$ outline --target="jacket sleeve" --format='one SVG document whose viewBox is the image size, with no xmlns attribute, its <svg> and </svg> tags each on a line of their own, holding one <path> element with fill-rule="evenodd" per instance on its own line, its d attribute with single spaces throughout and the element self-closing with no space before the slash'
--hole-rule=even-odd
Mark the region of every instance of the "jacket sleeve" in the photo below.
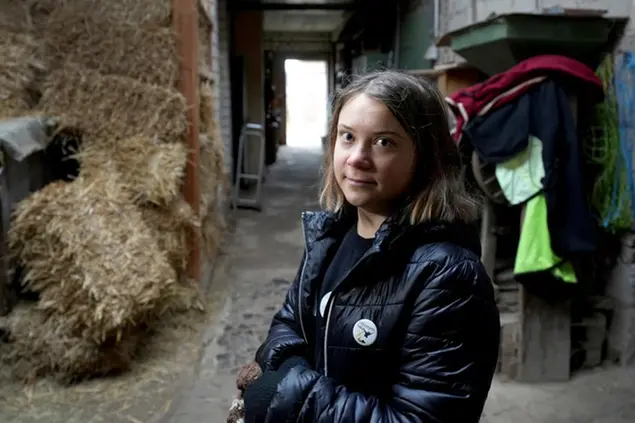
<svg viewBox="0 0 635 423">
<path fill-rule="evenodd" d="M 297 313 L 298 313 L 299 280 L 304 262 L 307 257 L 303 256 L 300 268 L 293 283 L 287 293 L 283 304 L 280 310 L 274 316 L 266 339 L 256 352 L 256 361 L 264 371 L 271 370 L 276 370 L 284 361 L 293 356 L 306 356 L 307 344 L 303 338 L 302 331 Z"/>
<path fill-rule="evenodd" d="M 481 263 L 477 261 L 464 261 L 448 269 L 439 267 L 424 281 L 411 310 L 407 325 L 407 329 L 399 357 L 398 373 L 387 397 L 379 398 L 352 391 L 311 369 L 299 367 L 292 369 L 279 385 L 268 411 L 266 422 L 288 421 L 289 416 L 297 416 L 299 422 L 330 423 L 382 422 L 445 423 L 477 423 L 480 419 L 495 370 L 498 355 L 500 323 L 491 283 Z"/>
</svg>

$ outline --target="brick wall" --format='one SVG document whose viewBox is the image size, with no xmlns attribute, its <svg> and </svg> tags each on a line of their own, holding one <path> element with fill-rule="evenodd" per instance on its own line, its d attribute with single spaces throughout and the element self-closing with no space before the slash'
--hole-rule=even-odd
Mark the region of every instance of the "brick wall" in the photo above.
<svg viewBox="0 0 635 423">
<path fill-rule="evenodd" d="M 215 78 L 214 89 L 217 116 L 221 129 L 221 134 L 225 147 L 225 156 L 227 169 L 231 168 L 232 123 L 231 104 L 231 91 L 229 65 L 229 54 L 230 38 L 227 5 L 227 0 L 211 0 L 213 5 L 212 9 L 213 23 L 214 28 L 212 38 L 212 72 Z"/>
</svg>

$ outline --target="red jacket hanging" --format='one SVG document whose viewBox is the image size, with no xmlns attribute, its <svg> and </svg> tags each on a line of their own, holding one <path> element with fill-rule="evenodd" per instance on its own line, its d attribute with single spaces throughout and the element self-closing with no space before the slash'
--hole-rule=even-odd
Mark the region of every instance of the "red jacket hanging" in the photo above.
<svg viewBox="0 0 635 423">
<path fill-rule="evenodd" d="M 452 134 L 456 142 L 460 142 L 463 129 L 469 120 L 474 117 L 483 115 L 517 98 L 553 74 L 563 75 L 578 80 L 591 88 L 591 94 L 601 99 L 603 95 L 603 88 L 602 83 L 591 68 L 581 62 L 564 56 L 554 55 L 540 55 L 525 60 L 506 71 L 495 75 L 485 81 L 460 90 L 446 99 L 456 118 L 456 126 L 452 130 Z"/>
</svg>

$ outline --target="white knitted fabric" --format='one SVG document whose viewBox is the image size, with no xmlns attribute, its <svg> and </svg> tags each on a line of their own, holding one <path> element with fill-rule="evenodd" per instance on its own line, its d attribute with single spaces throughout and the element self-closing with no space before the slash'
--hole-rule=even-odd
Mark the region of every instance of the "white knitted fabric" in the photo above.
<svg viewBox="0 0 635 423">
<path fill-rule="evenodd" d="M 244 400 L 240 398 L 235 398 L 232 402 L 229 412 L 229 416 L 241 416 L 235 421 L 231 421 L 228 417 L 228 423 L 244 423 Z"/>
</svg>

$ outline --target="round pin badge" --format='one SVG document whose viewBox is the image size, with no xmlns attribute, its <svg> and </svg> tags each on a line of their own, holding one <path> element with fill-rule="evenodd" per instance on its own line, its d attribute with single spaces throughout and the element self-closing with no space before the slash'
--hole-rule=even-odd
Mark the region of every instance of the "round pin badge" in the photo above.
<svg viewBox="0 0 635 423">
<path fill-rule="evenodd" d="M 319 310 L 321 317 L 325 317 L 324 316 L 326 312 L 326 307 L 331 296 L 331 292 L 327 292 L 323 297 L 320 302 Z"/>
<path fill-rule="evenodd" d="M 368 319 L 362 319 L 355 323 L 353 330 L 353 337 L 357 343 L 363 346 L 370 346 L 376 341 L 378 332 L 377 327 L 374 322 Z"/>
</svg>

